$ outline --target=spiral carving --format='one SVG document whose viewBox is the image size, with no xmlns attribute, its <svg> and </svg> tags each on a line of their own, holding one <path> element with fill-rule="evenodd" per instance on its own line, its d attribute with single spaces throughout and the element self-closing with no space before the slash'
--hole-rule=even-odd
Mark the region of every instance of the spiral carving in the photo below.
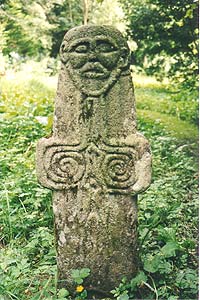
<svg viewBox="0 0 200 300">
<path fill-rule="evenodd" d="M 86 184 L 91 183 L 90 177 L 94 179 L 101 187 L 111 193 L 128 194 L 134 192 L 133 187 L 138 179 L 138 173 L 137 169 L 138 155 L 137 151 L 131 146 L 119 146 L 103 144 L 99 146 L 93 143 L 88 144 L 64 145 L 59 140 L 49 139 L 51 140 L 44 139 L 37 145 L 37 172 L 40 183 L 46 187 L 57 190 L 65 190 L 76 187 L 78 185 L 80 188 Z"/>
<path fill-rule="evenodd" d="M 75 185 L 80 181 L 83 176 L 85 169 L 85 164 L 84 159 L 82 154 L 77 152 L 66 149 L 64 145 L 59 147 L 51 147 L 46 151 L 45 156 L 45 168 L 48 179 L 55 188 L 62 189 L 66 189 Z"/>
<path fill-rule="evenodd" d="M 134 158 L 132 153 L 107 153 L 104 160 L 102 167 L 105 181 L 108 187 L 112 188 L 121 189 L 125 189 L 129 187 L 134 184 L 136 180 L 134 162 Z"/>
</svg>

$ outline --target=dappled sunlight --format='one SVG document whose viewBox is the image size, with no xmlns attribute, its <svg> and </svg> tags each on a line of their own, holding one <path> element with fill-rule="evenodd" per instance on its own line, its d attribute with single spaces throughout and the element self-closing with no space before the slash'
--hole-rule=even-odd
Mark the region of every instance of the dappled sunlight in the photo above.
<svg viewBox="0 0 200 300">
<path fill-rule="evenodd" d="M 121 5 L 119 1 L 117 0 L 111 0 L 113 1 L 107 0 L 105 0 L 100 3 L 97 3 L 96 8 L 93 13 L 91 17 L 90 23 L 92 24 L 99 25 L 105 25 L 105 24 L 114 26 L 115 27 L 123 33 L 125 33 L 127 27 L 127 23 L 125 20 L 125 16 Z"/>
<path fill-rule="evenodd" d="M 135 72 L 133 67 L 132 72 L 133 83 L 135 87 L 150 88 L 167 88 L 169 84 L 169 79 L 165 78 L 161 81 L 157 80 L 155 76 L 150 76 L 139 74 Z"/>
<path fill-rule="evenodd" d="M 8 119 L 15 117 L 35 117 L 39 122 L 43 123 L 44 117 L 49 119 L 45 123 L 52 122 L 53 103 L 55 96 L 55 92 L 57 81 L 56 76 L 50 77 L 44 73 L 40 76 L 36 76 L 31 68 L 26 72 L 22 71 L 16 72 L 8 72 L 1 80 L 1 95 L 0 113 L 3 118 Z M 46 108 L 44 111 L 44 107 Z"/>
<path fill-rule="evenodd" d="M 50 59 L 45 59 L 39 62 L 32 60 L 26 62 L 21 64 L 19 70 L 15 70 L 14 65 L 12 69 L 12 65 L 7 68 L 3 76 L 0 77 L 2 87 L 3 89 L 4 84 L 9 83 L 9 82 L 13 84 L 26 84 L 33 79 L 43 84 L 47 87 L 52 89 L 56 89 L 58 77 L 57 72 L 57 68 L 56 70 L 52 70 L 48 65 L 48 60 Z M 55 75 L 49 76 L 52 71 L 56 74 Z"/>
</svg>

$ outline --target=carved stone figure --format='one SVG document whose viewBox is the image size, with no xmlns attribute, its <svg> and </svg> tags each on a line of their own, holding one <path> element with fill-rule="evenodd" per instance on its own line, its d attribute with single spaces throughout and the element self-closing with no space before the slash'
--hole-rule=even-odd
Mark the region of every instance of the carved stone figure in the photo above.
<svg viewBox="0 0 200 300">
<path fill-rule="evenodd" d="M 122 277 L 132 278 L 137 270 L 137 194 L 143 191 L 150 185 L 151 173 L 151 157 L 148 141 L 136 129 L 133 87 L 129 69 L 129 50 L 125 40 L 119 31 L 109 26 L 81 26 L 72 29 L 66 33 L 61 46 L 60 53 L 62 64 L 58 82 L 57 95 L 55 104 L 53 136 L 49 138 L 44 138 L 39 141 L 37 148 L 37 171 L 39 182 L 44 186 L 53 190 L 53 207 L 55 218 L 55 222 L 59 287 L 72 285 L 69 275 L 72 269 L 90 268 L 91 275 L 86 282 L 86 289 L 99 298 L 104 296 L 112 289 L 119 284 Z"/>
<path fill-rule="evenodd" d="M 127 69 L 128 63 L 128 51 L 127 46 L 123 38 L 114 30 L 111 36 L 108 28 L 100 29 L 97 32 L 95 27 L 90 27 L 88 30 L 88 36 L 84 36 L 84 29 L 74 30 L 72 34 L 66 35 L 61 46 L 61 59 L 67 68 L 72 79 L 77 88 L 84 94 L 88 96 L 99 96 L 103 94 L 116 82 L 117 78 L 121 73 L 123 69 Z"/>
</svg>

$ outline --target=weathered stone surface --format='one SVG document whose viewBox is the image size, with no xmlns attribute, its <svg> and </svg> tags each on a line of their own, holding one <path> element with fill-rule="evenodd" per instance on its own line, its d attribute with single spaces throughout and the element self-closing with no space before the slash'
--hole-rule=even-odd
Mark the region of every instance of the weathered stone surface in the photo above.
<svg viewBox="0 0 200 300">
<path fill-rule="evenodd" d="M 109 26 L 81 26 L 71 30 L 65 35 L 60 52 L 62 64 L 58 82 L 57 94 L 55 106 L 53 136 L 48 139 L 44 138 L 39 141 L 37 148 L 37 172 L 40 183 L 44 186 L 54 190 L 53 197 L 53 208 L 55 216 L 59 286 L 71 285 L 69 278 L 70 270 L 85 267 L 91 268 L 91 275 L 86 284 L 88 290 L 108 292 L 118 284 L 123 276 L 130 278 L 134 275 L 137 269 L 137 194 L 145 190 L 150 185 L 151 171 L 151 158 L 148 141 L 136 131 L 134 100 L 132 82 L 129 70 L 129 52 L 127 44 L 119 31 Z"/>
</svg>

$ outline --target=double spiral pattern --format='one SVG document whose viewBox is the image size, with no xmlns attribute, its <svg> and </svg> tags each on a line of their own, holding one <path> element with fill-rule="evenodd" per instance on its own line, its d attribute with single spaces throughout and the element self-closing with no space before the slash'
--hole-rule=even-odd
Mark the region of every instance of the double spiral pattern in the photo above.
<svg viewBox="0 0 200 300">
<path fill-rule="evenodd" d="M 80 153 L 68 150 L 63 146 L 59 146 L 61 147 L 50 147 L 46 152 L 46 161 L 45 165 L 47 176 L 48 179 L 52 182 L 59 188 L 66 188 L 73 187 L 83 176 L 85 169 L 85 164 L 83 156 Z"/>
<path fill-rule="evenodd" d="M 108 187 L 119 189 L 124 189 L 129 187 L 133 185 L 136 181 L 135 177 L 134 158 L 132 153 L 110 153 L 105 156 L 105 157 L 102 168 L 103 168 L 103 172 L 105 181 Z"/>
</svg>

